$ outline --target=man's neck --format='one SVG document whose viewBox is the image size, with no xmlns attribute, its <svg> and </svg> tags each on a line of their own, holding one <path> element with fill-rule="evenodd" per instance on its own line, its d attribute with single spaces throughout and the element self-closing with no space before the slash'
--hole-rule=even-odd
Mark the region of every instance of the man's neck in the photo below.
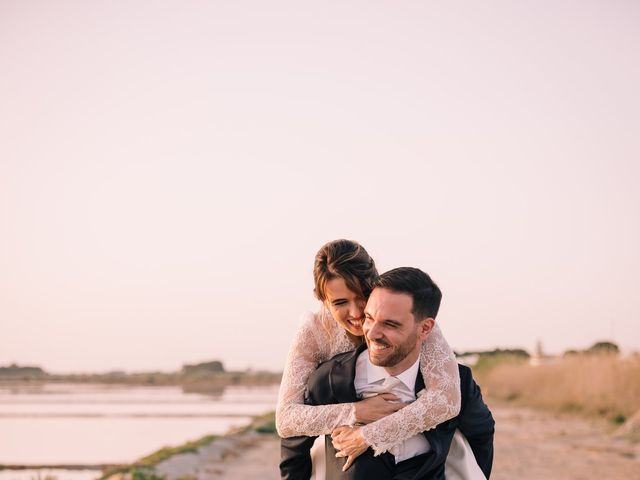
<svg viewBox="0 0 640 480">
<path fill-rule="evenodd" d="M 400 374 L 412 366 L 418 359 L 420 353 L 418 349 L 415 349 L 411 352 L 398 363 L 393 366 L 384 367 L 385 371 L 391 376 L 395 376 Z"/>
</svg>

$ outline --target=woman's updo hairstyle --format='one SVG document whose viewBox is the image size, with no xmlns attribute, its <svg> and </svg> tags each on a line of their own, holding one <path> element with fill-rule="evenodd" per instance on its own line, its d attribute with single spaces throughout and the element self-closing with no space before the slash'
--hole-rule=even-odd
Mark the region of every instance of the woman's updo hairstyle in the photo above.
<svg viewBox="0 0 640 480">
<path fill-rule="evenodd" d="M 338 239 L 325 244 L 316 254 L 314 266 L 314 295 L 321 301 L 326 301 L 325 287 L 327 282 L 336 278 L 343 278 L 348 288 L 366 299 L 371 293 L 373 283 L 378 276 L 374 261 L 360 244 L 352 240 Z"/>
</svg>

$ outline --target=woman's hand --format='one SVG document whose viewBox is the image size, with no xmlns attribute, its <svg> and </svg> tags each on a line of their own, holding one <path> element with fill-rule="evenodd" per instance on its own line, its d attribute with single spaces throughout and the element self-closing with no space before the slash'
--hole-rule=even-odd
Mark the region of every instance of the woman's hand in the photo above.
<svg viewBox="0 0 640 480">
<path fill-rule="evenodd" d="M 348 457 L 343 467 L 342 472 L 346 471 L 352 464 L 356 458 L 364 452 L 369 446 L 363 438 L 358 427 L 340 426 L 333 430 L 332 435 L 332 443 L 335 449 L 337 450 L 336 457 Z"/>
<path fill-rule="evenodd" d="M 368 424 L 393 413 L 403 408 L 407 404 L 399 402 L 400 398 L 395 395 L 390 393 L 384 393 L 356 402 L 355 405 L 355 409 L 356 423 L 363 424 Z"/>
</svg>

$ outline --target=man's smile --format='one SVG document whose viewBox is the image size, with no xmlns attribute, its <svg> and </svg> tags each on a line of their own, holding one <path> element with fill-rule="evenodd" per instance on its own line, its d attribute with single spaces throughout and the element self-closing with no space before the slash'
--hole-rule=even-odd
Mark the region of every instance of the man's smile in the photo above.
<svg viewBox="0 0 640 480">
<path fill-rule="evenodd" d="M 378 341 L 376 340 L 374 341 L 370 340 L 369 343 L 369 347 L 371 350 L 380 351 L 384 350 L 391 347 L 392 346 L 388 344 L 385 342 Z"/>
</svg>

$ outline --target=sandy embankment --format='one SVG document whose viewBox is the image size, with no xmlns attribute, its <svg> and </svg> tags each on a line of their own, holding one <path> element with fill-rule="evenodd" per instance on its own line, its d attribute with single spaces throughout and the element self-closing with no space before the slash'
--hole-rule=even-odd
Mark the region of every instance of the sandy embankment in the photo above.
<svg viewBox="0 0 640 480">
<path fill-rule="evenodd" d="M 166 480 L 176 480 L 180 478 L 191 477 L 201 480 L 209 480 L 232 479 L 245 480 L 252 479 L 279 480 L 278 461 L 280 453 L 279 439 L 271 434 L 261 434 L 254 432 L 249 432 L 216 439 L 210 444 L 199 448 L 197 453 L 189 453 L 176 455 L 158 464 L 155 468 L 156 475 L 166 476 Z"/>
<path fill-rule="evenodd" d="M 592 479 L 625 480 L 640 477 L 640 443 L 633 443 L 626 438 L 617 437 L 612 434 L 609 424 L 601 421 L 580 419 L 576 417 L 507 406 L 492 407 L 497 425 L 495 444 L 495 460 L 491 480 L 568 480 Z M 206 480 L 216 480 L 279 479 L 278 469 L 279 447 L 278 439 L 272 435 L 251 434 L 220 439 L 192 454 L 177 455 L 157 466 L 157 472 L 171 480 L 187 475 Z"/>
</svg>

